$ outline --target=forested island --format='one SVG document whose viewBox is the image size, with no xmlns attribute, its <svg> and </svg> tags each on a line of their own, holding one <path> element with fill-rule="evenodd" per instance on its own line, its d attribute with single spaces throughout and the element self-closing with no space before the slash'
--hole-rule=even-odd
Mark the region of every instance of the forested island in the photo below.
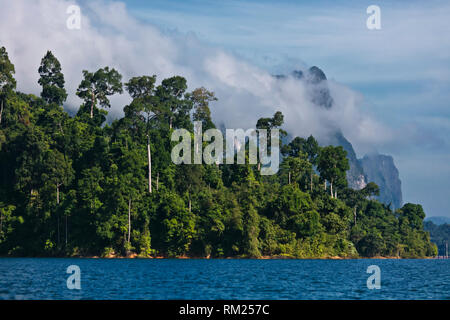
<svg viewBox="0 0 450 320">
<path fill-rule="evenodd" d="M 171 160 L 171 150 L 175 144 L 170 137 L 174 129 L 184 128 L 193 133 L 193 121 L 201 121 L 204 130 L 214 128 L 210 108 L 218 97 L 203 87 L 188 92 L 187 80 L 179 75 L 164 79 L 158 84 L 156 77 L 147 75 L 134 77 L 125 82 L 117 70 L 107 67 L 94 71 L 83 71 L 83 78 L 76 93 L 84 102 L 73 117 L 62 108 L 67 96 L 61 64 L 49 50 L 38 68 L 42 90 L 40 97 L 16 91 L 15 70 L 5 48 L 0 48 L 0 256 L 109 257 L 174 257 L 249 258 L 272 257 L 305 258 L 351 258 L 384 256 L 389 257 L 418 258 L 437 255 L 437 249 L 423 228 L 424 212 L 421 205 L 408 203 L 396 210 L 373 199 L 380 192 L 377 184 L 369 183 L 360 191 L 348 187 L 346 177 L 349 164 L 343 147 L 320 146 L 314 137 L 297 137 L 281 145 L 282 160 L 278 174 L 263 176 L 260 165 L 201 164 L 175 165 Z M 107 124 L 106 117 L 111 95 L 129 92 L 133 102 L 123 108 L 124 116 Z M 256 128 L 283 130 L 283 115 L 278 112 L 265 118 L 255 119 Z"/>
</svg>

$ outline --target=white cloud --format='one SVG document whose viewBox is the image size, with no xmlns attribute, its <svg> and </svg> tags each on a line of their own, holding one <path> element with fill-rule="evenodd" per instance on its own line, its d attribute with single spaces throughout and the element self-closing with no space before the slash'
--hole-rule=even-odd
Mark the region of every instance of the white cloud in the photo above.
<svg viewBox="0 0 450 320">
<path fill-rule="evenodd" d="M 127 12 L 126 6 L 119 2 L 92 1 L 82 7 L 81 30 L 68 30 L 65 23 L 69 16 L 66 12 L 67 7 L 77 2 L 52 0 L 16 1 L 0 0 L 0 44 L 6 47 L 17 70 L 18 89 L 39 94 L 37 70 L 41 59 L 47 50 L 51 50 L 61 61 L 69 95 L 66 107 L 76 111 L 81 102 L 74 93 L 81 79 L 81 70 L 86 69 L 92 71 L 107 65 L 118 69 L 127 81 L 131 76 L 156 74 L 159 80 L 174 75 L 180 75 L 187 78 L 191 90 L 202 85 L 215 92 L 219 100 L 214 106 L 213 113 L 216 122 L 224 122 L 227 127 L 244 128 L 253 127 L 260 116 L 270 116 L 278 109 L 285 114 L 286 128 L 291 134 L 305 136 L 311 134 L 320 137 L 337 128 L 341 128 L 346 136 L 358 146 L 382 142 L 390 138 L 387 129 L 359 111 L 362 97 L 346 87 L 330 80 L 329 85 L 335 104 L 329 112 L 310 103 L 307 85 L 303 82 L 292 79 L 278 81 L 267 72 L 246 62 L 221 49 L 201 43 L 193 34 L 163 33 L 155 26 L 139 22 Z M 112 97 L 112 109 L 109 114 L 113 117 L 121 115 L 123 106 L 130 101 L 128 94 Z"/>
</svg>

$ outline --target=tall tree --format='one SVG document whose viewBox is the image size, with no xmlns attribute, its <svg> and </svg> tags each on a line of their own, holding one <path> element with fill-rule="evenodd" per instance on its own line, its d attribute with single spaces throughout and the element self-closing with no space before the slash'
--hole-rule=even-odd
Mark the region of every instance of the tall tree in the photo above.
<svg viewBox="0 0 450 320">
<path fill-rule="evenodd" d="M 169 128 L 171 130 L 174 126 L 174 121 L 177 127 L 187 127 L 186 124 L 190 124 L 189 117 L 189 112 L 192 107 L 192 103 L 185 96 L 185 92 L 187 88 L 186 78 L 175 76 L 163 80 L 160 86 L 157 86 L 156 93 L 165 110 L 166 117 L 168 118 Z"/>
<path fill-rule="evenodd" d="M 340 146 L 336 147 L 332 146 L 328 146 L 321 149 L 318 159 L 318 163 L 317 168 L 320 173 L 321 178 L 330 182 L 330 189 L 331 197 L 334 198 L 333 189 L 333 184 L 337 186 L 346 186 L 347 183 L 346 178 L 346 171 L 349 170 L 349 165 L 346 151 Z"/>
<path fill-rule="evenodd" d="M 283 176 L 288 176 L 288 184 L 293 182 L 300 186 L 305 187 L 304 189 L 307 189 L 308 182 L 312 169 L 312 164 L 308 161 L 305 153 L 301 152 L 295 157 L 288 157 L 283 160 L 281 174 Z"/>
<path fill-rule="evenodd" d="M 317 166 L 319 151 L 320 153 L 320 148 L 318 143 L 316 139 L 311 135 L 307 138 L 305 145 L 304 146 L 304 150 L 308 156 L 309 161 L 313 166 Z M 312 193 L 313 189 L 313 170 L 310 170 L 310 190 Z"/>
<path fill-rule="evenodd" d="M 125 86 L 131 97 L 133 98 L 132 105 L 129 109 L 133 109 L 135 113 L 139 114 L 143 111 L 146 115 L 145 119 L 146 125 L 147 149 L 148 171 L 148 192 L 152 194 L 152 169 L 151 156 L 150 133 L 150 121 L 161 113 L 158 107 L 158 101 L 154 95 L 154 91 L 156 76 L 151 76 L 132 77 Z"/>
<path fill-rule="evenodd" d="M 218 100 L 215 96 L 214 92 L 209 91 L 203 87 L 194 90 L 190 95 L 190 99 L 192 100 L 194 109 L 193 118 L 194 121 L 201 121 L 203 130 L 206 130 L 211 128 L 215 128 L 211 118 L 211 112 L 209 107 L 209 103 L 213 101 L 217 101 Z"/>
<path fill-rule="evenodd" d="M 271 149 L 271 131 L 274 129 L 279 129 L 280 131 L 280 142 L 286 135 L 287 137 L 287 132 L 281 128 L 284 122 L 284 116 L 281 111 L 277 111 L 272 118 L 261 118 L 257 120 L 256 127 L 258 129 L 263 129 L 267 130 L 267 137 L 268 135 L 267 144 L 267 150 L 270 151 Z M 261 158 L 260 160 L 258 156 L 258 170 L 260 170 L 261 166 Z M 282 150 L 283 149 L 281 143 L 280 144 L 280 150 Z M 258 144 L 259 142 L 259 131 L 258 134 Z"/>
<path fill-rule="evenodd" d="M 60 63 L 57 58 L 53 55 L 51 51 L 47 51 L 46 55 L 42 58 L 40 66 L 38 70 L 40 77 L 38 82 L 42 87 L 41 97 L 48 103 L 54 103 L 60 106 L 67 98 L 67 94 L 64 88 L 65 81 L 64 76 L 61 71 L 61 67 Z"/>
<path fill-rule="evenodd" d="M 15 72 L 14 66 L 9 59 L 8 54 L 5 47 L 1 47 L 0 50 L 0 123 L 1 125 L 5 101 L 7 94 L 14 90 L 16 86 L 16 82 L 13 76 Z"/>
<path fill-rule="evenodd" d="M 94 73 L 88 72 L 87 70 L 83 70 L 83 74 L 84 78 L 78 88 L 76 94 L 86 102 L 90 107 L 90 118 L 94 118 L 94 111 L 97 101 L 102 108 L 111 107 L 108 97 L 116 93 L 122 93 L 123 91 L 121 79 L 123 78 L 120 73 L 114 69 L 109 69 L 109 67 L 105 67 L 98 70 Z"/>
<path fill-rule="evenodd" d="M 311 135 L 306 139 L 299 137 L 294 138 L 289 144 L 283 146 L 281 151 L 284 156 L 288 156 L 295 157 L 299 155 L 299 153 L 304 153 L 308 156 L 308 160 L 313 166 L 317 166 L 318 155 L 320 151 L 320 148 L 315 138 Z M 313 185 L 313 169 L 310 172 L 310 190 L 312 193 Z"/>
</svg>

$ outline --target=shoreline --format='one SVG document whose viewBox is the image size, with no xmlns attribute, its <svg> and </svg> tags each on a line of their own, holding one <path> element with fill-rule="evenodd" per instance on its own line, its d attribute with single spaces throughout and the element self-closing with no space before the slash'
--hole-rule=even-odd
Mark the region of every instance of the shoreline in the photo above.
<svg viewBox="0 0 450 320">
<path fill-rule="evenodd" d="M 342 257 L 338 256 L 318 257 L 312 257 L 300 258 L 288 256 L 278 256 L 244 257 L 219 257 L 215 258 L 205 257 L 195 257 L 181 256 L 177 257 L 157 256 L 151 256 L 147 257 L 139 256 L 136 253 L 128 256 L 123 256 L 111 255 L 102 257 L 94 255 L 80 256 L 37 256 L 33 257 L 27 256 L 0 256 L 0 258 L 56 258 L 65 259 L 69 258 L 82 259 L 161 259 L 184 260 L 362 260 L 366 259 L 371 260 L 406 260 L 410 259 L 419 260 L 443 260 L 437 257 L 416 257 L 406 258 L 395 256 L 385 256 L 363 257 Z"/>
</svg>

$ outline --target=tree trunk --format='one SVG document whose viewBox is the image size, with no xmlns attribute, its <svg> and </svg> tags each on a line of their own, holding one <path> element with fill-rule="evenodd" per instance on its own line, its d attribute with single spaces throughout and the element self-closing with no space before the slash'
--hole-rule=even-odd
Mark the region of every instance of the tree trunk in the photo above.
<svg viewBox="0 0 450 320">
<path fill-rule="evenodd" d="M 128 244 L 130 244 L 131 227 L 131 198 L 129 199 L 128 214 Z"/>
<path fill-rule="evenodd" d="M 326 190 L 326 179 L 324 182 L 324 190 Z"/>
<path fill-rule="evenodd" d="M 90 113 L 90 117 L 92 120 L 93 116 L 93 112 L 95 101 L 95 96 L 93 92 L 90 94 L 92 95 L 92 99 Z"/>
<path fill-rule="evenodd" d="M 291 173 L 289 170 L 288 177 L 288 184 L 291 184 Z"/>
<path fill-rule="evenodd" d="M 56 185 L 57 193 L 57 202 L 58 206 L 60 202 L 60 198 L 59 193 L 60 195 L 59 190 L 60 184 L 57 183 Z"/>
<path fill-rule="evenodd" d="M 149 137 L 147 134 L 148 140 L 147 148 L 148 160 L 148 187 L 149 193 L 152 193 L 152 189 L 151 172 L 151 156 L 150 141 Z"/>
<path fill-rule="evenodd" d="M 67 248 L 68 232 L 68 226 L 67 222 L 68 218 L 66 213 L 65 218 L 65 243 Z"/>
<path fill-rule="evenodd" d="M 170 117 L 169 120 L 169 129 L 172 129 L 172 117 Z"/>
<path fill-rule="evenodd" d="M 333 198 L 333 186 L 331 181 L 330 183 L 330 188 L 331 198 Z"/>
<path fill-rule="evenodd" d="M 3 106 L 3 99 L 1 100 L 0 115 L 0 125 L 2 120 Z"/>
<path fill-rule="evenodd" d="M 159 185 L 159 171 L 157 174 L 156 186 L 156 190 L 158 191 Z"/>
<path fill-rule="evenodd" d="M 354 213 L 353 211 L 354 217 L 354 225 L 356 225 L 357 219 L 356 206 L 354 208 Z"/>
<path fill-rule="evenodd" d="M 60 222 L 59 216 L 57 213 L 57 244 L 59 247 L 60 239 L 60 226 L 59 222 Z"/>
<path fill-rule="evenodd" d="M 313 175 L 311 171 L 310 176 L 310 190 L 312 193 L 313 189 Z"/>
<path fill-rule="evenodd" d="M 59 246 L 60 240 L 60 234 L 59 215 L 57 212 L 57 242 Z M 59 192 L 59 190 L 60 184 L 58 183 L 56 184 L 57 198 L 57 204 L 59 208 L 60 199 Z"/>
<path fill-rule="evenodd" d="M 446 257 L 448 260 L 448 240 L 446 240 Z"/>
<path fill-rule="evenodd" d="M 334 198 L 337 199 L 337 190 L 335 190 L 334 194 Z"/>
</svg>

